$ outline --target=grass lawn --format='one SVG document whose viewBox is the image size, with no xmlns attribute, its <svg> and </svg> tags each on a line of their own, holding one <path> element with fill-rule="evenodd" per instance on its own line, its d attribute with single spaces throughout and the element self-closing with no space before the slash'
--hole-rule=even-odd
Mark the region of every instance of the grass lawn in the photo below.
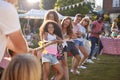
<svg viewBox="0 0 120 80">
<path fill-rule="evenodd" d="M 120 56 L 106 55 L 101 55 L 99 56 L 100 60 L 94 60 L 95 63 L 93 64 L 88 63 L 90 64 L 87 63 L 87 65 L 86 63 L 87 69 L 86 68 L 85 70 L 79 69 L 80 73 L 80 75 L 72 75 L 74 74 L 70 73 L 70 80 L 120 80 Z M 68 60 L 69 66 L 69 70 L 71 66 L 71 57 L 69 57 Z"/>
</svg>

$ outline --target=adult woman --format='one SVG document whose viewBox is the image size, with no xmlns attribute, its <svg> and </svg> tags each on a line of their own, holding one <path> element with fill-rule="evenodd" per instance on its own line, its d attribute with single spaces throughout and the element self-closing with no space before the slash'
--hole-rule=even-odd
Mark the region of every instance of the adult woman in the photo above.
<svg viewBox="0 0 120 80">
<path fill-rule="evenodd" d="M 89 22 L 90 22 L 88 17 L 84 17 L 81 21 L 80 24 L 80 28 L 81 36 L 80 41 L 84 42 L 83 43 L 83 46 L 80 46 L 78 47 L 83 55 L 83 57 L 82 57 L 79 65 L 81 65 L 78 67 L 83 67 L 81 66 L 83 62 L 87 59 L 89 52 L 88 54 L 87 50 L 85 46 L 85 42 L 87 37 L 87 32 L 89 24 Z"/>
<path fill-rule="evenodd" d="M 73 28 L 72 23 L 72 19 L 69 17 L 67 17 L 63 19 L 61 23 L 62 31 L 63 35 L 63 39 L 66 41 L 67 45 L 66 44 L 67 49 L 63 52 L 67 52 L 65 53 L 69 52 L 73 53 L 72 54 L 76 59 L 75 63 L 73 65 L 73 73 L 75 74 L 79 74 L 79 71 L 77 71 L 77 67 L 80 60 L 79 52 L 77 48 L 76 48 L 74 43 L 73 40 L 73 39 L 77 38 L 75 34 L 73 33 L 72 28 Z M 68 54 L 63 54 L 66 55 Z"/>
</svg>

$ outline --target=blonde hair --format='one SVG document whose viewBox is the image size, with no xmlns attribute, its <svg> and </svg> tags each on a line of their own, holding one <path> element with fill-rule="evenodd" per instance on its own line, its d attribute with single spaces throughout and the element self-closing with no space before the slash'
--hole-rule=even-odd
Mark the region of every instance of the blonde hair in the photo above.
<svg viewBox="0 0 120 80">
<path fill-rule="evenodd" d="M 33 55 L 29 54 L 21 54 L 17 55 L 14 57 L 13 58 L 11 62 L 10 62 L 8 66 L 5 70 L 2 77 L 2 80 L 40 80 L 41 78 L 41 69 L 39 60 Z"/>
<path fill-rule="evenodd" d="M 112 24 L 112 28 L 118 28 L 117 24 L 118 23 L 114 21 Z"/>
<path fill-rule="evenodd" d="M 83 24 L 83 21 L 87 21 L 89 23 L 85 26 L 83 27 L 87 28 L 88 27 L 90 23 L 90 19 L 87 17 L 86 17 L 82 18 L 82 20 L 80 22 L 80 24 Z"/>
</svg>

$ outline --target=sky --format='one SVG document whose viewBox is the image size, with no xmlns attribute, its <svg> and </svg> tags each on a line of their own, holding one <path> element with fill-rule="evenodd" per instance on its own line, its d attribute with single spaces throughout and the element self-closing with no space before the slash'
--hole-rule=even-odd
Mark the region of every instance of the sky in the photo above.
<svg viewBox="0 0 120 80">
<path fill-rule="evenodd" d="M 35 3 L 41 1 L 39 0 L 26 0 L 30 3 Z"/>
<path fill-rule="evenodd" d="M 102 4 L 103 0 L 95 0 L 96 7 L 97 6 L 102 6 Z"/>
</svg>

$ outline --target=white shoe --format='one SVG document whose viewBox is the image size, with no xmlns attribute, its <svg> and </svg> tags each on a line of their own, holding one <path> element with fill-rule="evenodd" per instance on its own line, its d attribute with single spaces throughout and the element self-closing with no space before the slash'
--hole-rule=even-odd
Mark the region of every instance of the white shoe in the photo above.
<svg viewBox="0 0 120 80">
<path fill-rule="evenodd" d="M 100 58 L 96 57 L 98 58 L 95 57 L 92 57 L 93 60 L 100 60 Z"/>
<path fill-rule="evenodd" d="M 55 76 L 54 76 L 49 80 L 55 80 Z"/>
<path fill-rule="evenodd" d="M 74 73 L 74 70 L 72 69 L 69 71 L 72 72 L 74 74 L 81 74 L 80 73 L 80 71 L 76 70 L 76 72 Z"/>
<path fill-rule="evenodd" d="M 73 72 L 73 69 L 71 69 L 70 72 Z"/>
<path fill-rule="evenodd" d="M 85 69 L 88 67 L 84 66 L 80 65 L 82 66 L 78 66 L 78 68 Z"/>
<path fill-rule="evenodd" d="M 93 60 L 98 59 L 96 57 L 92 57 Z"/>
<path fill-rule="evenodd" d="M 87 59 L 87 62 L 90 63 L 94 63 L 91 59 Z"/>
</svg>

